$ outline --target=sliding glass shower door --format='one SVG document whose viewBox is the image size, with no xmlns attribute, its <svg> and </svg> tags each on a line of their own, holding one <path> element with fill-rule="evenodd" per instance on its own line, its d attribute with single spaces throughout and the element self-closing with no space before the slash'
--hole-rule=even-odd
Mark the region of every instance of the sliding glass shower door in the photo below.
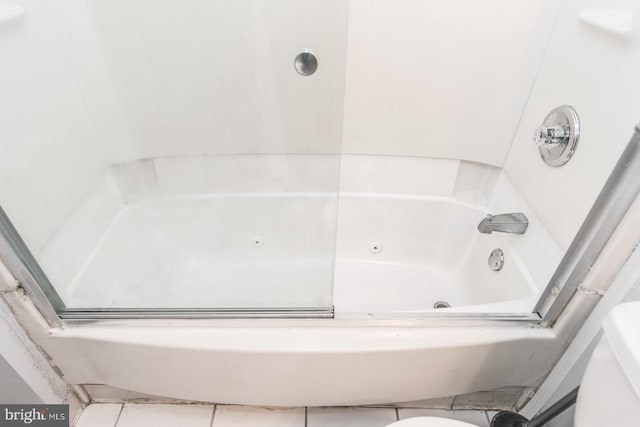
<svg viewBox="0 0 640 427">
<path fill-rule="evenodd" d="M 63 317 L 98 312 L 204 312 L 234 314 L 331 315 L 344 90 L 348 3 L 340 1 L 281 0 L 273 1 L 232 0 L 196 1 L 184 4 L 168 0 L 104 1 L 62 2 L 50 8 L 33 4 L 27 25 L 8 26 L 0 35 L 0 54 L 5 59 L 2 72 L 0 185 L 1 227 L 5 235 Z"/>
</svg>

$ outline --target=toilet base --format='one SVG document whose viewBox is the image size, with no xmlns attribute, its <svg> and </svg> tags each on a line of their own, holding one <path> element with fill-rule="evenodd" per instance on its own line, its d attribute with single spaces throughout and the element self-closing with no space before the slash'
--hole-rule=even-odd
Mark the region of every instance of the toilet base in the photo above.
<svg viewBox="0 0 640 427">
<path fill-rule="evenodd" d="M 527 427 L 529 420 L 525 417 L 516 413 L 512 412 L 504 411 L 497 414 L 492 418 L 490 426 L 493 427 Z"/>
</svg>

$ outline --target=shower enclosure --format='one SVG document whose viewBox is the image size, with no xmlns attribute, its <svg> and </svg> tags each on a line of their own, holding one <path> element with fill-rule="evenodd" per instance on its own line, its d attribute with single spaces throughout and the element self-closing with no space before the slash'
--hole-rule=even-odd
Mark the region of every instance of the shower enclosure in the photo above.
<svg viewBox="0 0 640 427">
<path fill-rule="evenodd" d="M 11 305 L 34 339 L 86 401 L 120 389 L 120 401 L 131 391 L 179 399 L 259 405 L 344 405 L 401 402 L 516 387 L 514 405 L 525 400 L 557 360 L 590 307 L 594 306 L 640 237 L 633 232 L 606 249 L 640 189 L 638 145 L 640 39 L 630 2 L 590 0 L 192 0 L 0 0 L 0 279 L 0 298 Z M 557 111 L 572 111 L 576 110 L 581 126 L 557 126 Z M 578 132 L 579 144 L 554 160 L 565 134 Z M 487 215 L 518 220 L 517 228 L 489 226 Z M 594 279 L 601 251 L 616 258 Z"/>
<path fill-rule="evenodd" d="M 530 140 L 534 129 L 518 124 L 524 109 L 538 101 L 529 95 L 552 31 L 552 22 L 540 26 L 535 17 L 558 13 L 557 2 L 496 3 L 511 18 L 506 20 L 461 0 L 468 13 L 459 16 L 457 6 L 440 4 L 434 16 L 430 2 L 410 2 L 398 8 L 392 2 L 350 1 L 197 1 L 183 6 L 171 1 L 66 1 L 54 6 L 43 0 L 1 4 L 23 9 L 3 25 L 0 41 L 3 63 L 2 148 L 0 192 L 3 255 L 23 276 L 23 285 L 54 319 L 96 319 L 110 317 L 314 317 L 372 318 L 474 315 L 535 321 L 563 284 L 548 284 L 589 206 L 582 202 L 569 227 L 559 227 L 532 206 L 538 196 L 521 171 L 548 173 Z M 480 234 L 475 227 L 487 214 L 524 212 L 530 224 L 525 234 Z M 568 258 L 554 276 L 571 274 Z M 500 32 L 481 31 L 500 21 Z"/>
</svg>

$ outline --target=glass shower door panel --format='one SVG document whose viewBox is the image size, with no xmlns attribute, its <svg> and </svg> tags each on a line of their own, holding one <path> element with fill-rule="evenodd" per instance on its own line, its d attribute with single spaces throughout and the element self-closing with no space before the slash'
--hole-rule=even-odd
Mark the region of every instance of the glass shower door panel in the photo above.
<svg viewBox="0 0 640 427">
<path fill-rule="evenodd" d="M 69 307 L 166 308 L 292 308 L 331 307 L 331 289 L 335 243 L 335 224 L 337 201 L 335 192 L 306 188 L 299 191 L 266 191 L 165 195 L 131 206 L 120 212 L 75 280 L 74 287 L 61 294 Z M 274 163 L 278 157 L 284 166 L 303 161 L 315 172 L 323 165 L 333 173 L 338 166 L 335 156 L 283 156 L 233 156 L 223 160 L 233 165 L 247 161 Z M 249 169 L 246 174 L 262 176 L 259 170 Z M 287 173 L 286 168 L 276 168 L 278 175 Z"/>
<path fill-rule="evenodd" d="M 40 285 L 61 297 L 60 311 L 196 310 L 229 312 L 274 311 L 331 311 L 332 303 L 345 70 L 348 3 L 340 1 L 284 0 L 197 0 L 186 5 L 169 0 L 89 1 L 81 6 L 69 1 L 33 12 L 32 25 L 10 27 L 0 38 L 0 52 L 7 60 L 0 86 L 7 95 L 1 103 L 0 205 L 46 276 Z M 312 52 L 317 61 L 315 73 L 309 63 L 294 63 L 300 52 Z M 26 45 L 32 55 L 19 54 Z"/>
</svg>

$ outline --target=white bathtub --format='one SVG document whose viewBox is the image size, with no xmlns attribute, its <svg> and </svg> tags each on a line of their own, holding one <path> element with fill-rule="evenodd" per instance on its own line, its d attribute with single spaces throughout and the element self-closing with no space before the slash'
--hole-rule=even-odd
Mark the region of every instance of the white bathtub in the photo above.
<svg viewBox="0 0 640 427">
<path fill-rule="evenodd" d="M 355 166 L 353 157 L 343 161 L 341 189 L 365 191 L 327 191 L 337 183 L 321 179 L 336 165 L 333 157 L 234 156 L 222 159 L 198 159 L 184 165 L 185 159 L 162 159 L 132 163 L 110 171 L 65 222 L 38 255 L 44 269 L 69 308 L 280 308 L 284 307 L 335 308 L 336 318 L 409 317 L 432 312 L 437 301 L 444 301 L 452 307 L 440 311 L 527 313 L 543 285 L 527 271 L 536 264 L 524 262 L 519 250 L 541 232 L 534 218 L 527 235 L 480 234 L 475 227 L 490 210 L 482 194 L 466 192 L 456 194 L 453 185 L 437 181 L 437 185 L 422 187 L 400 181 L 395 185 L 406 192 L 394 192 L 388 178 L 376 186 L 367 178 L 365 186 L 349 181 L 349 176 L 363 177 L 363 165 L 389 169 L 398 159 L 362 159 Z M 460 177 L 446 169 L 462 169 L 458 162 L 411 159 L 395 169 L 402 173 L 428 171 L 446 182 L 447 176 Z M 503 270 L 489 270 L 488 257 L 494 248 L 501 248 L 506 256 Z M 228 168 L 231 163 L 236 178 L 203 176 L 203 172 Z M 247 184 L 242 178 L 256 175 L 255 168 L 261 168 L 266 182 Z M 283 169 L 291 176 L 286 180 L 279 175 Z M 522 209 L 521 203 L 514 203 L 513 210 Z M 428 175 L 411 178 L 428 181 Z M 298 191 L 306 186 L 315 191 Z"/>
<path fill-rule="evenodd" d="M 169 398 L 236 404 L 287 406 L 358 405 L 413 401 L 511 386 L 536 386 L 559 345 L 552 330 L 535 327 L 535 315 L 530 313 L 535 299 L 553 269 L 560 251 L 534 214 L 504 176 L 490 169 L 491 180 L 477 178 L 488 168 L 450 160 L 343 157 L 339 184 L 325 180 L 337 166 L 332 156 L 236 156 L 232 159 L 158 159 L 133 165 L 135 170 L 109 172 L 36 255 L 70 307 L 170 308 L 259 306 L 335 307 L 334 319 L 158 320 L 106 320 L 87 324 L 71 322 L 46 334 L 41 344 L 59 365 L 69 383 L 102 385 Z M 522 210 L 531 220 L 525 235 L 480 234 L 475 227 L 488 211 L 497 213 Z M 265 168 L 265 182 L 223 181 L 216 174 L 231 161 L 236 175 L 255 176 L 255 167 Z M 503 270 L 491 271 L 486 261 L 493 248 L 501 248 L 506 256 Z M 292 174 L 286 179 L 267 172 L 284 169 Z M 435 301 L 446 301 L 452 308 L 434 309 Z"/>
<path fill-rule="evenodd" d="M 212 194 L 211 195 L 158 198 L 120 210 L 61 295 L 69 308 L 86 308 L 329 307 L 334 305 L 337 317 L 363 317 L 419 314 L 431 311 L 438 300 L 452 305 L 448 311 L 523 313 L 531 310 L 538 291 L 517 252 L 501 234 L 483 235 L 476 230 L 477 223 L 486 215 L 486 209 L 448 197 L 408 196 L 365 194 L 341 194 L 334 273 L 336 195 L 328 194 L 270 193 Z M 499 247 L 505 252 L 505 264 L 501 271 L 491 271 L 487 261 L 490 251 Z M 58 269 L 48 269 L 55 285 L 65 278 L 54 274 L 62 268 L 59 260 Z"/>
</svg>

